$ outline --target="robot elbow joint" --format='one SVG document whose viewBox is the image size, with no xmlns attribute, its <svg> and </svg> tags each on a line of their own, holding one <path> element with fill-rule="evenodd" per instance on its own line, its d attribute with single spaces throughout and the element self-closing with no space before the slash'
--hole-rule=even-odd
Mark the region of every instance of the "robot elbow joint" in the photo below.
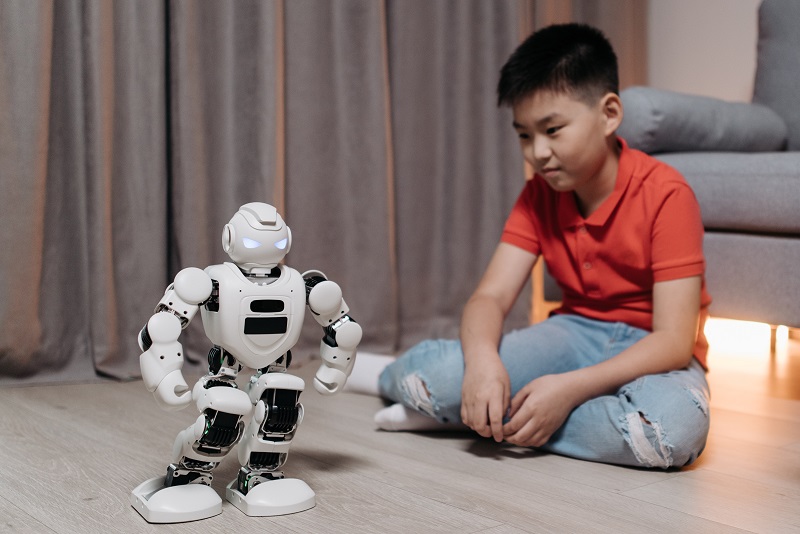
<svg viewBox="0 0 800 534">
<path fill-rule="evenodd" d="M 336 344 L 344 350 L 352 350 L 356 348 L 362 339 L 363 332 L 361 326 L 346 315 L 347 320 L 341 324 L 338 328 L 335 328 L 335 336 Z"/>
</svg>

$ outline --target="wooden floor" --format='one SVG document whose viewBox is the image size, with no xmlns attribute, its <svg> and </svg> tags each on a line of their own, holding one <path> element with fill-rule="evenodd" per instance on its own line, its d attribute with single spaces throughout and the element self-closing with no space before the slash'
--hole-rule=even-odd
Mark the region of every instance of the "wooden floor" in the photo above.
<svg viewBox="0 0 800 534">
<path fill-rule="evenodd" d="M 163 473 L 176 435 L 197 417 L 190 409 L 176 413 L 161 412 L 141 382 L 5 388 L 0 393 L 0 532 L 106 533 L 111 532 L 428 533 L 606 532 L 613 533 L 800 532 L 800 341 L 782 342 L 774 360 L 765 355 L 712 353 L 712 428 L 707 450 L 695 465 L 681 471 L 658 472 L 588 463 L 497 444 L 465 434 L 386 433 L 373 429 L 372 414 L 383 405 L 378 399 L 348 393 L 325 399 L 311 389 L 302 396 L 307 413 L 286 468 L 287 475 L 305 479 L 317 493 L 318 506 L 303 513 L 274 518 L 249 518 L 225 501 L 222 514 L 198 524 L 148 525 L 129 505 L 129 491 L 143 480 Z M 219 466 L 212 486 L 221 491 L 239 468 L 233 455 Z M 308 380 L 316 368 L 311 364 L 294 371 Z"/>
</svg>

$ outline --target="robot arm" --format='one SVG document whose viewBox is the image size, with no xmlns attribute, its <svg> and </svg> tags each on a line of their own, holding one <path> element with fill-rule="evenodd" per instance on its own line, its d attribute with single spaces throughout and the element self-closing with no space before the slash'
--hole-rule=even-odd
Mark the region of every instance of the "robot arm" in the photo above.
<svg viewBox="0 0 800 534">
<path fill-rule="evenodd" d="M 192 401 L 191 393 L 181 373 L 183 362 L 183 348 L 178 339 L 183 328 L 187 326 L 198 310 L 201 303 L 208 299 L 212 291 L 212 281 L 206 273 L 196 268 L 186 268 L 179 272 L 173 284 L 168 287 L 155 312 L 138 336 L 139 347 L 143 352 L 140 357 L 140 366 L 144 383 L 148 391 L 152 392 L 159 406 L 166 410 L 178 410 L 188 405 Z"/>
<path fill-rule="evenodd" d="M 314 381 L 314 388 L 322 394 L 333 394 L 340 391 L 351 371 L 355 360 L 357 346 L 362 338 L 362 328 L 348 315 L 349 309 L 342 297 L 341 287 L 334 282 L 327 280 L 324 274 L 318 271 L 308 271 L 302 275 L 306 283 L 307 303 L 315 319 L 325 330 L 325 335 L 321 342 L 320 349 L 322 364 L 316 374 Z"/>
</svg>

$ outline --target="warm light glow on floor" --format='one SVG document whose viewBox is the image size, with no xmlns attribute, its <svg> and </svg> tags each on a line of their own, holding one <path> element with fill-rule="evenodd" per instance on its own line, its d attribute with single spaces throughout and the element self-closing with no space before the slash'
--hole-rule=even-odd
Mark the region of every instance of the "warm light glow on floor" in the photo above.
<svg viewBox="0 0 800 534">
<path fill-rule="evenodd" d="M 712 318 L 707 321 L 704 331 L 713 352 L 723 352 L 728 355 L 761 357 L 770 353 L 770 328 L 768 324 Z M 789 328 L 780 325 L 777 330 L 776 343 L 777 349 L 785 346 L 788 341 Z"/>
</svg>

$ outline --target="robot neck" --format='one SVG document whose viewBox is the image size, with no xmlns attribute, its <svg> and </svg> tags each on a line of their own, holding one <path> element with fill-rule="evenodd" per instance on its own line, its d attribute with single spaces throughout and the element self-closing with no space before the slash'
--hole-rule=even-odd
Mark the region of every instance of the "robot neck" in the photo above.
<svg viewBox="0 0 800 534">
<path fill-rule="evenodd" d="M 252 281 L 262 283 L 268 279 L 275 279 L 280 277 L 281 273 L 281 269 L 279 265 L 274 266 L 252 265 L 243 264 L 238 266 L 241 271 L 244 275 L 246 277 Z"/>
</svg>

